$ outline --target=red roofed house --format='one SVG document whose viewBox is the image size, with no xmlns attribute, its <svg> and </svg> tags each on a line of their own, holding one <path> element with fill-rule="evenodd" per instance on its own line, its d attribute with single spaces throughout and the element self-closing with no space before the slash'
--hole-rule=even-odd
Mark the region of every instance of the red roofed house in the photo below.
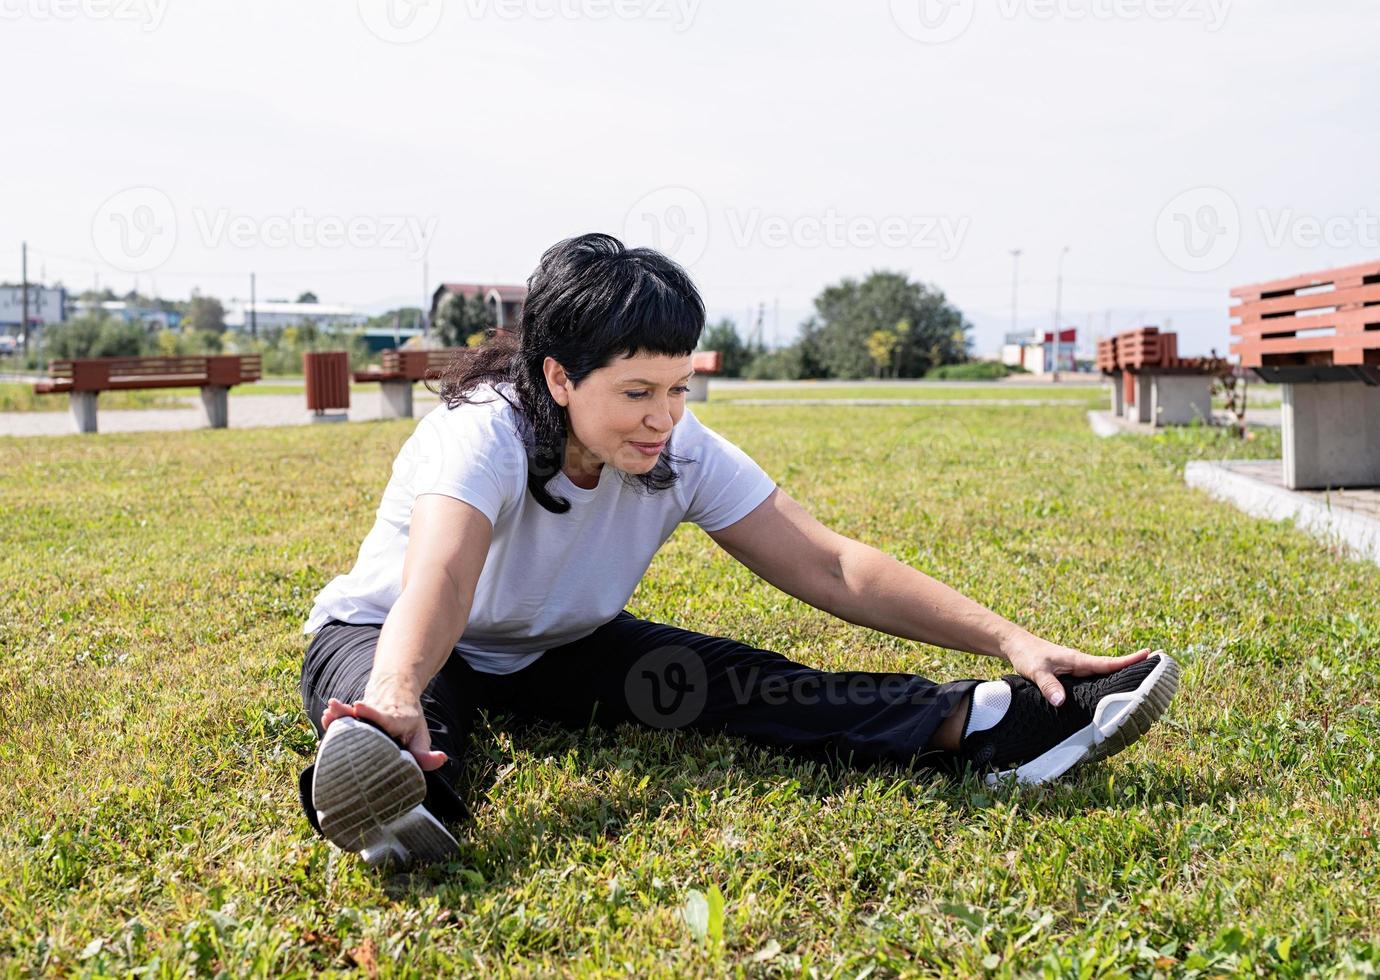
<svg viewBox="0 0 1380 980">
<path fill-rule="evenodd" d="M 497 328 L 500 332 L 514 333 L 518 328 L 520 314 L 528 291 L 525 285 L 488 285 L 468 283 L 443 283 L 434 291 L 429 321 L 434 322 L 441 302 L 449 293 L 471 299 L 477 296 L 483 298 L 490 311 Z"/>
</svg>

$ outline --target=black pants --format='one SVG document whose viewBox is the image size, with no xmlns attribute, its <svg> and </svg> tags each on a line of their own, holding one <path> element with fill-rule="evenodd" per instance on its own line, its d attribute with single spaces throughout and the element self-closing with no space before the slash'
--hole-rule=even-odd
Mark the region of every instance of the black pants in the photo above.
<svg viewBox="0 0 1380 980">
<path fill-rule="evenodd" d="M 732 640 L 639 619 L 625 610 L 587 637 L 551 649 L 522 670 L 503 675 L 477 672 L 458 654 L 452 654 L 421 697 L 433 749 L 447 752 L 448 762 L 427 774 L 427 807 L 444 822 L 461 822 L 470 815 L 455 789 L 466 747 L 478 710 L 551 720 L 578 729 L 594 723 L 608 729 L 625 722 L 656 728 L 684 728 L 725 733 L 797 754 L 829 756 L 849 765 L 889 762 L 949 768 L 954 755 L 925 747 L 942 721 L 980 680 L 972 678 L 939 684 L 914 674 L 856 671 L 824 672 L 794 662 L 782 655 Z M 306 713 L 320 736 L 321 715 L 331 697 L 349 703 L 362 698 L 382 626 L 330 622 L 317 631 L 304 657 L 301 692 Z M 312 822 L 309 767 L 300 780 L 304 805 Z"/>
</svg>

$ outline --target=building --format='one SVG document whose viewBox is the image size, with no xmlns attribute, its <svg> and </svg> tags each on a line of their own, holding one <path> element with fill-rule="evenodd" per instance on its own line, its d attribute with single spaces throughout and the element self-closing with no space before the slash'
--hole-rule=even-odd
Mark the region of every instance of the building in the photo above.
<svg viewBox="0 0 1380 980">
<path fill-rule="evenodd" d="M 259 331 L 312 324 L 319 328 L 346 329 L 363 327 L 369 318 L 352 307 L 318 303 L 302 303 L 277 300 L 258 301 L 254 303 L 232 300 L 226 306 L 224 321 L 227 329 L 249 332 L 252 325 Z"/>
<path fill-rule="evenodd" d="M 46 287 L 30 283 L 28 287 L 28 310 L 29 324 L 37 326 L 64 322 L 66 318 L 67 302 L 67 291 L 61 287 Z M 0 286 L 0 333 L 15 335 L 22 334 L 21 325 L 23 318 L 23 290 L 21 285 L 8 284 Z"/>
<path fill-rule="evenodd" d="M 1021 367 L 1033 374 L 1045 374 L 1055 371 L 1055 336 L 1053 331 L 1045 331 L 1038 339 L 1035 333 L 1007 333 L 1001 353 L 1001 362 L 1009 366 Z M 1075 328 L 1060 330 L 1058 344 L 1058 372 L 1072 372 L 1076 370 L 1076 355 L 1077 333 Z"/>
<path fill-rule="evenodd" d="M 443 283 L 434 292 L 428 322 L 434 323 L 440 303 L 450 294 L 470 299 L 480 296 L 489 308 L 493 321 L 501 332 L 516 332 L 520 316 L 528 291 L 526 286 L 512 285 L 489 285 L 466 283 Z"/>
</svg>

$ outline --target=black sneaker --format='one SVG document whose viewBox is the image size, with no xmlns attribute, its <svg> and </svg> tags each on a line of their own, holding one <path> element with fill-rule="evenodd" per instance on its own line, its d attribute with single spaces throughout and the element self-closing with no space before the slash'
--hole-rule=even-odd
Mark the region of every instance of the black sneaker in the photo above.
<svg viewBox="0 0 1380 980">
<path fill-rule="evenodd" d="M 445 827 L 421 804 L 426 795 L 426 778 L 413 756 L 382 729 L 349 716 L 330 723 L 319 747 L 312 777 L 311 798 L 316 818 L 315 824 L 325 837 L 344 850 L 356 852 L 370 865 L 400 867 L 446 861 L 457 853 L 460 845 Z"/>
<path fill-rule="evenodd" d="M 968 762 L 991 786 L 1013 773 L 1018 782 L 1040 783 L 1056 779 L 1074 766 L 1116 754 L 1142 736 L 1166 710 L 1177 688 L 1180 667 L 1162 651 L 1156 651 L 1144 660 L 1110 674 L 1087 677 L 1060 676 L 1066 699 L 1058 709 L 1051 705 L 1033 682 L 1013 673 L 1001 677 L 1011 686 L 1011 702 L 1005 714 L 994 726 L 961 737 L 958 753 L 960 760 Z M 965 717 L 963 728 L 966 733 L 969 718 Z"/>
</svg>

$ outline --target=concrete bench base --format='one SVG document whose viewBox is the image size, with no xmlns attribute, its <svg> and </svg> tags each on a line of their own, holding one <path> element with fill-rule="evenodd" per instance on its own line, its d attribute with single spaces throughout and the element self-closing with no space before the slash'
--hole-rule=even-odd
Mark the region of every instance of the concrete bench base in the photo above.
<svg viewBox="0 0 1380 980">
<path fill-rule="evenodd" d="M 99 391 L 71 391 L 68 396 L 75 432 L 80 433 L 96 433 L 98 429 L 98 414 L 97 410 Z M 208 428 L 228 428 L 228 387 L 216 385 L 200 386 L 200 398 Z"/>
<path fill-rule="evenodd" d="M 1380 486 L 1380 387 L 1352 381 L 1285 384 L 1282 388 L 1283 467 L 1285 485 L 1293 490 Z"/>
<path fill-rule="evenodd" d="M 381 418 L 412 418 L 414 413 L 413 396 L 413 381 L 381 381 L 380 385 L 381 393 Z"/>
<path fill-rule="evenodd" d="M 708 400 L 708 394 L 709 376 L 701 373 L 693 376 L 688 383 L 689 392 L 686 397 L 687 401 L 703 402 Z"/>
<path fill-rule="evenodd" d="M 209 428 L 228 428 L 228 388 L 221 386 L 201 386 L 200 391 L 201 400 Z"/>
<path fill-rule="evenodd" d="M 69 403 L 76 433 L 97 433 L 97 404 L 98 392 L 74 391 L 69 394 Z"/>
<path fill-rule="evenodd" d="M 1188 425 L 1196 419 L 1206 424 L 1212 417 L 1211 391 L 1213 378 L 1207 375 L 1151 375 L 1150 417 L 1154 425 Z"/>
</svg>

